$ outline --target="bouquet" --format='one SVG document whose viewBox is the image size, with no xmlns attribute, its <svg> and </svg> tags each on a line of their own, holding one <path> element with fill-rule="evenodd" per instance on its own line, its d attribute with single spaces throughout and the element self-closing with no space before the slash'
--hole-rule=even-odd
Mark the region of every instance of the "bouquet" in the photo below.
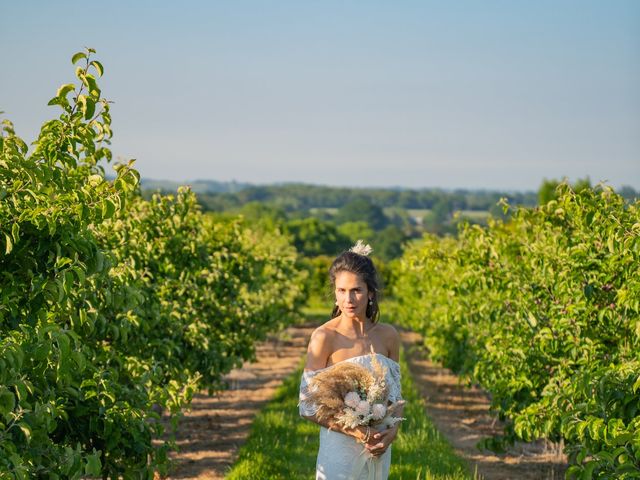
<svg viewBox="0 0 640 480">
<path fill-rule="evenodd" d="M 385 378 L 386 374 L 386 368 L 382 366 L 374 355 L 372 359 L 372 372 L 360 365 L 348 362 L 339 363 L 328 369 L 319 373 L 310 380 L 308 401 L 315 403 L 318 408 L 316 419 L 323 421 L 329 420 L 335 424 L 350 428 L 361 426 L 388 428 L 405 419 L 394 415 L 399 408 L 404 404 L 403 400 L 388 405 L 388 391 Z"/>
</svg>

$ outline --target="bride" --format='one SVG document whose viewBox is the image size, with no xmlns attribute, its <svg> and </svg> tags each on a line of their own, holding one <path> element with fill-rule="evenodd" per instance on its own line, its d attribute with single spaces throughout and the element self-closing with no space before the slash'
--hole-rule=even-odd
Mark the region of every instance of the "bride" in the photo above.
<svg viewBox="0 0 640 480">
<path fill-rule="evenodd" d="M 314 375 L 340 362 L 353 362 L 371 369 L 371 362 L 374 355 L 387 370 L 386 381 L 389 391 L 389 402 L 401 400 L 399 360 L 399 335 L 393 326 L 378 322 L 379 312 L 377 294 L 379 290 L 376 270 L 368 255 L 372 248 L 359 241 L 355 246 L 335 259 L 329 271 L 330 280 L 335 290 L 336 303 L 331 319 L 313 332 L 308 346 L 307 359 L 300 387 L 300 416 L 321 425 L 320 442 L 316 466 L 316 480 L 354 480 L 367 479 L 384 480 L 388 479 L 391 457 L 391 445 L 397 436 L 399 424 L 381 431 L 362 426 L 352 429 L 336 425 L 329 421 L 321 422 L 314 416 L 318 409 L 307 401 L 308 383 Z M 401 407 L 397 415 L 403 414 Z"/>
</svg>

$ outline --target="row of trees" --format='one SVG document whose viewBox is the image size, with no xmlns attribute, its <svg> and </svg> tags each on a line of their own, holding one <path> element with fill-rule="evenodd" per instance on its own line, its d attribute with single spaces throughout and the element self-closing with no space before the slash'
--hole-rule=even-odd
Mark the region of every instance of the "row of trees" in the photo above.
<svg viewBox="0 0 640 480">
<path fill-rule="evenodd" d="M 577 192 L 562 183 L 554 193 L 554 199 L 536 209 L 518 209 L 507 223 L 492 220 L 487 228 L 467 225 L 456 238 L 429 237 L 410 247 L 396 267 L 394 292 L 400 304 L 398 316 L 407 326 L 421 332 L 432 356 L 490 392 L 493 408 L 506 422 L 505 440 L 546 438 L 557 441 L 563 438 L 571 465 L 567 474 L 573 478 L 640 479 L 640 276 L 640 203 L 628 203 L 608 187 L 584 188 Z"/>
<path fill-rule="evenodd" d="M 502 197 L 508 197 L 514 204 L 534 205 L 537 201 L 535 192 L 498 192 L 460 189 L 451 191 L 436 188 L 413 190 L 409 189 L 375 188 L 353 188 L 298 184 L 284 184 L 282 185 L 266 185 L 246 186 L 238 191 L 215 194 L 202 192 L 201 198 L 205 207 L 215 211 L 228 210 L 255 201 L 266 203 L 291 211 L 307 211 L 314 208 L 337 208 L 354 200 L 363 200 L 382 208 L 419 209 L 430 209 L 439 203 L 450 203 L 460 210 L 489 210 Z"/>
<path fill-rule="evenodd" d="M 61 106 L 61 116 L 44 124 L 31 154 L 8 120 L 3 121 L 0 144 L 0 478 L 77 478 L 91 476 L 119 478 L 153 478 L 155 471 L 165 472 L 169 445 L 155 441 L 163 435 L 157 412 L 164 410 L 174 415 L 189 402 L 194 391 L 203 387 L 219 388 L 224 374 L 254 354 L 254 341 L 291 320 L 300 301 L 302 280 L 296 266 L 296 252 L 285 237 L 273 231 L 251 229 L 238 219 L 215 219 L 202 214 L 193 193 L 183 188 L 176 194 L 142 199 L 138 192 L 138 174 L 131 163 L 116 166 L 116 178 L 107 181 L 99 161 L 110 158 L 111 117 L 96 80 L 104 69 L 87 51 L 75 54 L 77 84 L 63 85 L 49 104 Z"/>
</svg>

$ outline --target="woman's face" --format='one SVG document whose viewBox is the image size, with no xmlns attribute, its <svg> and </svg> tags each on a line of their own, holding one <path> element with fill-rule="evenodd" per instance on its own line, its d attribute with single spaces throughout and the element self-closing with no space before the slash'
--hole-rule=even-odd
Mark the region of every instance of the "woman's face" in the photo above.
<svg viewBox="0 0 640 480">
<path fill-rule="evenodd" d="M 366 309 L 370 296 L 366 284 L 359 275 L 346 271 L 341 271 L 336 274 L 335 281 L 335 293 L 337 305 L 341 310 L 343 315 L 349 318 L 357 317 L 363 319 L 366 317 Z"/>
</svg>

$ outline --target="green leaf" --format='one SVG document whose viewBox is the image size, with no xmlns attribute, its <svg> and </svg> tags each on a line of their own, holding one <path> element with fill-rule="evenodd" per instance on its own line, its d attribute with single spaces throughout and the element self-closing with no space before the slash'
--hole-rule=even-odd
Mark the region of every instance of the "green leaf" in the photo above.
<svg viewBox="0 0 640 480">
<path fill-rule="evenodd" d="M 77 266 L 73 266 L 71 269 L 76 275 L 81 286 L 85 281 L 85 273 L 81 267 Z"/>
<path fill-rule="evenodd" d="M 65 99 L 60 97 L 53 97 L 53 98 L 49 100 L 47 104 L 48 106 L 59 105 L 64 105 L 65 101 Z"/>
<path fill-rule="evenodd" d="M 65 271 L 63 278 L 63 287 L 65 292 L 67 296 L 70 296 L 72 292 L 74 286 L 73 275 L 70 271 Z"/>
<path fill-rule="evenodd" d="M 69 265 L 73 263 L 73 259 L 66 257 L 58 257 L 54 265 L 55 268 L 60 269 L 67 265 Z"/>
<path fill-rule="evenodd" d="M 594 440 L 599 440 L 600 438 L 600 427 L 604 425 L 604 421 L 600 418 L 594 418 L 590 420 L 588 428 L 590 435 L 590 437 Z"/>
<path fill-rule="evenodd" d="M 80 106 L 80 111 L 82 112 L 84 119 L 88 120 L 92 117 L 95 112 L 95 101 L 83 94 L 77 96 L 77 101 Z"/>
<path fill-rule="evenodd" d="M 79 94 L 76 100 L 79 105 L 80 105 L 80 109 L 83 114 L 84 115 L 87 109 L 87 99 L 86 95 L 82 94 Z"/>
<path fill-rule="evenodd" d="M 597 458 L 603 460 L 608 463 L 613 463 L 614 461 L 614 455 L 610 452 L 606 450 L 602 450 L 594 455 L 596 459 Z"/>
<path fill-rule="evenodd" d="M 66 97 L 67 94 L 75 89 L 75 85 L 73 84 L 65 84 L 60 87 L 59 88 L 56 93 L 56 97 Z"/>
<path fill-rule="evenodd" d="M 83 59 L 83 58 L 86 59 L 87 57 L 87 55 L 83 52 L 76 52 L 72 57 L 72 64 L 76 64 L 78 60 Z"/>
<path fill-rule="evenodd" d="M 17 243 L 19 239 L 19 232 L 20 228 L 18 223 L 16 222 L 15 222 L 12 227 L 11 232 L 12 240 L 13 238 L 14 243 Z"/>
<path fill-rule="evenodd" d="M 71 356 L 76 364 L 80 372 L 84 371 L 86 367 L 86 360 L 84 356 L 81 352 L 76 351 L 72 351 Z"/>
<path fill-rule="evenodd" d="M 18 426 L 25 436 L 28 443 L 31 439 L 31 427 L 25 422 L 20 422 L 19 421 Z"/>
<path fill-rule="evenodd" d="M 8 414 L 12 412 L 15 407 L 15 395 L 4 386 L 0 386 L 0 412 L 3 416 L 7 416 Z"/>
<path fill-rule="evenodd" d="M 99 97 L 99 96 L 101 92 L 98 86 L 94 76 L 90 74 L 87 74 L 84 78 L 84 82 L 92 96 Z"/>
<path fill-rule="evenodd" d="M 105 264 L 104 260 L 105 260 L 104 254 L 100 251 L 99 250 L 96 254 L 96 270 L 97 272 L 101 272 L 104 268 Z"/>
<path fill-rule="evenodd" d="M 95 101 L 87 96 L 85 103 L 84 118 L 87 120 L 91 119 L 95 112 Z"/>
<path fill-rule="evenodd" d="M 6 254 L 8 255 L 12 250 L 13 248 L 13 243 L 10 236 L 9 235 L 5 233 L 6 244 L 5 253 Z"/>
<path fill-rule="evenodd" d="M 585 480 L 589 480 L 592 479 L 594 469 L 599 465 L 598 461 L 593 460 L 588 462 L 587 463 L 581 477 L 581 479 Z"/>
<path fill-rule="evenodd" d="M 93 476 L 100 476 L 102 468 L 100 457 L 101 451 L 95 451 L 87 457 L 87 463 L 85 466 L 85 474 Z"/>
<path fill-rule="evenodd" d="M 107 219 L 112 217 L 115 212 L 117 208 L 117 207 L 114 201 L 110 199 L 106 199 L 102 204 L 102 213 L 103 219 Z"/>
<path fill-rule="evenodd" d="M 70 352 L 70 342 L 68 337 L 65 333 L 61 333 L 55 337 L 56 339 L 60 353 L 60 357 L 68 357 Z"/>
<path fill-rule="evenodd" d="M 100 77 L 103 75 L 104 71 L 103 65 L 99 62 L 95 60 L 91 62 L 89 64 L 95 68 L 98 75 Z"/>
</svg>

